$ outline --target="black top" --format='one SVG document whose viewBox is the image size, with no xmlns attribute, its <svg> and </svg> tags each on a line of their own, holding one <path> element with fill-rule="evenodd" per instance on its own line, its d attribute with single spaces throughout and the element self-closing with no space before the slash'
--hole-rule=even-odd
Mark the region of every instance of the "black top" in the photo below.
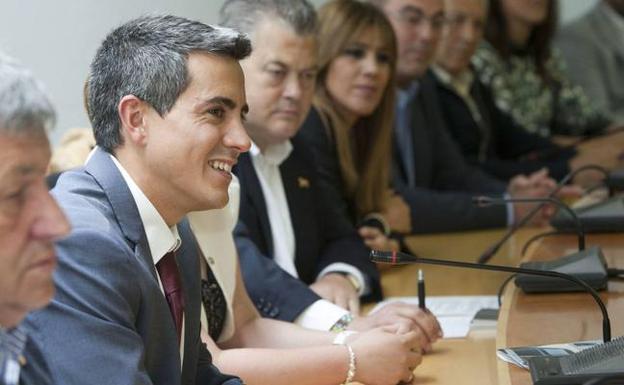
<svg viewBox="0 0 624 385">
<path fill-rule="evenodd" d="M 227 314 L 227 305 L 225 297 L 221 288 L 212 271 L 208 265 L 204 263 L 207 273 L 207 278 L 201 280 L 201 294 L 205 312 L 208 323 L 208 333 L 213 340 L 213 341 L 217 341 L 224 327 Z"/>
</svg>

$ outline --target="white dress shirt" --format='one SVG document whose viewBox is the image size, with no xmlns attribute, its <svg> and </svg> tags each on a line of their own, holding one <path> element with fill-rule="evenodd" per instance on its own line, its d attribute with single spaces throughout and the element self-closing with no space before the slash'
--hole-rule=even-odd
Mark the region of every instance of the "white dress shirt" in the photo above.
<svg viewBox="0 0 624 385">
<path fill-rule="evenodd" d="M 121 174 L 129 189 L 137 207 L 141 221 L 143 225 L 154 266 L 169 252 L 177 250 L 181 244 L 181 240 L 176 226 L 169 227 L 160 214 L 133 179 L 115 157 L 111 155 L 111 158 Z M 183 362 L 184 342 L 185 329 L 184 326 L 184 315 L 183 313 L 180 347 L 180 352 L 181 362 Z M 156 274 L 161 290 L 164 296 L 164 291 L 159 274 Z"/>
<path fill-rule="evenodd" d="M 278 265 L 294 277 L 298 278 L 295 262 L 295 249 L 296 241 L 283 182 L 279 168 L 292 152 L 293 148 L 290 140 L 279 144 L 270 146 L 262 152 L 253 142 L 250 151 L 252 163 L 258 177 L 264 198 L 271 228 L 272 241 L 274 253 L 273 258 Z M 346 310 L 326 300 L 318 300 L 300 314 L 294 323 L 307 328 L 321 330 L 328 330 L 342 317 L 348 313 Z M 337 272 L 349 274 L 356 278 L 360 284 L 360 294 L 369 290 L 363 275 L 358 269 L 351 265 L 344 263 L 333 263 L 322 270 L 317 279 L 327 274 Z"/>
<path fill-rule="evenodd" d="M 295 238 L 289 208 L 279 167 L 288 157 L 292 151 L 292 145 L 289 140 L 269 147 L 263 152 L 253 143 L 250 152 L 251 160 L 258 177 L 264 197 L 271 229 L 273 248 L 273 258 L 278 265 L 292 276 L 298 278 L 294 261 L 295 257 Z"/>
</svg>

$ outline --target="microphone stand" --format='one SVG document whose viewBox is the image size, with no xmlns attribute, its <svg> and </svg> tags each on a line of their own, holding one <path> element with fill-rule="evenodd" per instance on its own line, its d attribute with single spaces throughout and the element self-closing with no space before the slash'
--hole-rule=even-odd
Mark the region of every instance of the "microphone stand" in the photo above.
<svg viewBox="0 0 624 385">
<path fill-rule="evenodd" d="M 543 206 L 543 204 L 535 207 L 515 223 L 511 225 L 509 229 L 501 239 L 486 249 L 480 256 L 477 261 L 478 263 L 483 264 L 487 263 L 498 251 L 503 244 L 521 227 L 525 225 Z M 549 195 L 549 197 L 553 197 L 573 178 L 580 173 L 589 170 L 599 171 L 605 175 L 605 179 L 609 179 L 609 172 L 604 168 L 597 165 L 585 165 L 573 171 L 560 180 L 556 187 Z"/>
<path fill-rule="evenodd" d="M 561 279 L 571 281 L 584 288 L 593 298 L 599 307 L 603 317 L 603 321 L 602 325 L 603 331 L 603 341 L 607 342 L 611 340 L 611 330 L 609 317 L 605 305 L 596 291 L 589 285 L 583 281 L 573 276 L 553 271 L 539 270 L 497 265 L 486 265 L 475 263 L 418 257 L 405 253 L 393 251 L 387 252 L 372 250 L 370 254 L 370 259 L 374 262 L 396 265 L 420 263 L 434 265 L 439 265 L 452 267 L 503 272 L 541 276 Z"/>
<path fill-rule="evenodd" d="M 537 207 L 541 208 L 544 203 L 551 203 L 563 209 L 573 218 L 576 223 L 578 239 L 578 245 L 579 251 L 585 250 L 585 234 L 583 225 L 578 216 L 570 207 L 562 202 L 558 199 L 551 196 L 542 198 L 496 198 L 484 196 L 474 197 L 473 202 L 478 205 L 484 207 L 491 205 L 505 204 L 510 202 L 513 203 L 542 203 Z"/>
</svg>

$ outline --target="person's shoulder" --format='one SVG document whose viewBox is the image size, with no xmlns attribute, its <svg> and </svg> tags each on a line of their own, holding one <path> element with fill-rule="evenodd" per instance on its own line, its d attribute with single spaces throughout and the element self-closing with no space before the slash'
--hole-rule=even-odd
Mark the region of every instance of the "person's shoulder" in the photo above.
<svg viewBox="0 0 624 385">
<path fill-rule="evenodd" d="M 312 106 L 303 123 L 296 137 L 307 137 L 320 134 L 326 135 L 326 131 L 327 129 L 319 111 L 315 106 Z"/>
<path fill-rule="evenodd" d="M 75 258 L 81 255 L 107 253 L 112 255 L 121 256 L 132 253 L 110 203 L 105 191 L 90 174 L 83 169 L 77 169 L 63 173 L 52 193 L 67 217 L 71 225 L 71 234 L 58 243 L 59 255 L 67 255 L 71 258 Z"/>
<path fill-rule="evenodd" d="M 505 65 L 504 61 L 493 45 L 486 41 L 483 41 L 471 59 L 471 63 L 476 72 L 476 73 L 481 80 L 488 84 L 492 82 L 494 77 L 498 76 L 505 71 Z"/>
<path fill-rule="evenodd" d="M 72 170 L 65 172 L 61 175 L 55 187 L 51 192 L 69 219 L 73 229 L 80 228 L 109 228 L 113 215 L 111 207 L 105 192 L 102 187 L 98 184 L 94 177 L 87 173 L 84 169 L 80 169 Z"/>
<path fill-rule="evenodd" d="M 304 153 L 313 153 L 318 155 L 327 151 L 331 150 L 330 130 L 327 126 L 318 109 L 314 107 L 312 107 L 298 133 L 292 139 L 293 146 L 298 153 L 302 148 Z"/>
</svg>

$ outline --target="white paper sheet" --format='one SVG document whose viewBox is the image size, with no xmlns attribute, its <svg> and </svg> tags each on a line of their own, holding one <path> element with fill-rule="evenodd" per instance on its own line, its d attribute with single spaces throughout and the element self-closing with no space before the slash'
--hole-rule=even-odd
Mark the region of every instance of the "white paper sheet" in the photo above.
<svg viewBox="0 0 624 385">
<path fill-rule="evenodd" d="M 471 322 L 477 312 L 483 308 L 498 308 L 498 305 L 496 296 L 430 296 L 426 298 L 426 308 L 436 316 L 441 326 L 444 333 L 444 338 L 462 338 L 466 337 L 470 329 Z M 383 306 L 389 303 L 399 301 L 415 305 L 418 305 L 418 297 L 391 297 L 379 303 L 372 311 L 376 311 Z"/>
</svg>

